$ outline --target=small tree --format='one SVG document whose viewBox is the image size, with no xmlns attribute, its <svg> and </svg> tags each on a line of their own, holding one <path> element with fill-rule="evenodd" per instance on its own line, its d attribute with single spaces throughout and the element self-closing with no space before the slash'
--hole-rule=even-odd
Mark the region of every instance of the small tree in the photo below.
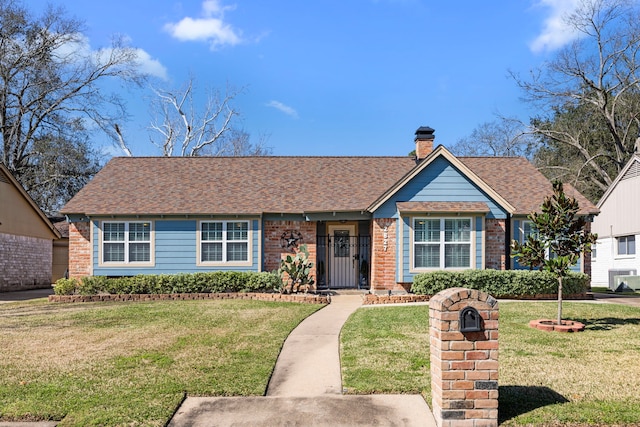
<svg viewBox="0 0 640 427">
<path fill-rule="evenodd" d="M 571 266 L 576 264 L 581 254 L 591 252 L 591 245 L 597 241 L 597 235 L 585 231 L 586 219 L 581 216 L 577 216 L 579 205 L 576 199 L 567 197 L 564 192 L 562 182 L 556 181 L 553 184 L 553 195 L 545 198 L 540 213 L 534 212 L 527 217 L 532 221 L 536 234 L 529 236 L 527 241 L 523 243 L 513 240 L 511 244 L 511 257 L 519 257 L 519 263 L 534 268 L 544 269 L 554 274 L 558 281 L 558 306 L 557 323 L 561 325 L 562 315 L 562 297 L 563 279 L 568 273 Z"/>
</svg>

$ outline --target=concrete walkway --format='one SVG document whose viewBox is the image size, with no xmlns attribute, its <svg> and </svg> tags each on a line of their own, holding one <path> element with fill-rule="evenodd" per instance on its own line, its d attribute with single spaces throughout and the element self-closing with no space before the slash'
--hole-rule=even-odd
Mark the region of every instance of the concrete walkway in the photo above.
<svg viewBox="0 0 640 427">
<path fill-rule="evenodd" d="M 436 427 L 435 421 L 429 407 L 420 395 L 368 395 L 364 396 L 342 395 L 341 373 L 339 355 L 339 336 L 343 325 L 350 315 L 362 305 L 362 295 L 335 295 L 329 305 L 305 319 L 289 336 L 283 346 L 267 389 L 266 397 L 187 397 L 170 422 L 169 426 L 334 426 L 411 426 Z"/>
</svg>

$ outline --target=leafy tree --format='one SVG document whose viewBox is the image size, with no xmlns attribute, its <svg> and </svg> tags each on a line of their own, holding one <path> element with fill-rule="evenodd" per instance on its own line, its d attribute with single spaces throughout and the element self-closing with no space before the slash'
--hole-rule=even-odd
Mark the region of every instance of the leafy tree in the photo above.
<svg viewBox="0 0 640 427">
<path fill-rule="evenodd" d="M 89 179 L 96 170 L 95 160 L 87 142 L 90 128 L 109 130 L 116 119 L 122 119 L 125 114 L 124 105 L 118 97 L 105 90 L 103 83 L 113 79 L 136 84 L 142 83 L 145 76 L 138 72 L 136 50 L 125 45 L 123 39 L 115 39 L 110 47 L 91 52 L 87 47 L 81 23 L 66 16 L 63 9 L 49 6 L 40 16 L 34 16 L 16 0 L 0 0 L 0 109 L 0 159 L 44 210 L 50 212 L 71 196 L 70 192 Z"/>
<path fill-rule="evenodd" d="M 553 195 L 546 198 L 541 207 L 541 213 L 533 212 L 527 217 L 532 221 L 535 231 L 535 235 L 530 235 L 527 241 L 523 243 L 513 240 L 511 244 L 511 257 L 519 257 L 518 262 L 531 268 L 539 268 L 550 272 L 558 278 L 558 308 L 557 323 L 561 325 L 562 313 L 562 301 L 563 279 L 569 272 L 570 267 L 576 264 L 582 253 L 587 253 L 591 251 L 591 244 L 595 244 L 598 235 L 585 231 L 586 219 L 581 216 L 577 216 L 579 205 L 576 199 L 567 197 L 564 192 L 562 183 L 558 181 L 553 181 Z"/>
<path fill-rule="evenodd" d="M 542 147 L 534 162 L 548 178 L 572 182 L 577 189 L 595 201 L 603 194 L 633 154 L 640 127 L 640 3 L 624 0 L 580 0 L 577 11 L 565 17 L 565 24 L 581 37 L 558 52 L 553 59 L 524 79 L 512 72 L 512 77 L 525 93 L 525 99 L 540 110 L 540 115 L 531 121 L 531 132 L 538 136 Z"/>
</svg>

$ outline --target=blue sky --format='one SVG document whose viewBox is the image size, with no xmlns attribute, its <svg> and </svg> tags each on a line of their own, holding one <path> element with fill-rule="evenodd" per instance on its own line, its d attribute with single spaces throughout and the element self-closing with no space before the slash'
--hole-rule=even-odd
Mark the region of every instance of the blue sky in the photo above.
<svg viewBox="0 0 640 427">
<path fill-rule="evenodd" d="M 249 133 L 255 143 L 262 134 L 275 155 L 405 155 L 413 149 L 413 135 L 418 126 L 426 125 L 435 128 L 436 144 L 450 145 L 470 134 L 477 125 L 494 119 L 497 113 L 526 119 L 536 113 L 520 100 L 521 93 L 508 74 L 508 69 L 525 75 L 575 36 L 561 24 L 559 16 L 576 5 L 575 0 L 494 0 L 490 1 L 366 0 L 188 0 L 112 0 L 108 1 L 60 0 L 71 15 L 85 22 L 88 41 L 93 50 L 107 45 L 111 34 L 124 34 L 140 51 L 144 69 L 156 76 L 158 86 L 179 87 L 193 74 L 200 94 L 207 88 L 224 90 L 227 84 L 245 90 L 233 103 L 242 113 L 236 125 Z M 148 142 L 149 98 L 138 94 L 128 102 L 133 120 L 123 128 L 134 155 L 158 155 L 157 149 Z M 47 0 L 30 0 L 27 5 L 36 12 Z"/>
</svg>

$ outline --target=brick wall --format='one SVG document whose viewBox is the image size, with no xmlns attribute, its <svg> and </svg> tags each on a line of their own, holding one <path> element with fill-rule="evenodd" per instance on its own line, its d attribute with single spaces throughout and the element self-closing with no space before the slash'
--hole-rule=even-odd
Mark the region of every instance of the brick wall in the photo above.
<svg viewBox="0 0 640 427">
<path fill-rule="evenodd" d="M 91 228 L 90 222 L 72 222 L 69 227 L 69 278 L 79 278 L 92 275 L 91 238 L 90 234 Z"/>
<path fill-rule="evenodd" d="M 390 291 L 405 291 L 405 288 L 400 284 L 396 282 L 396 243 L 397 239 L 396 234 L 397 227 L 395 219 L 387 218 L 375 219 L 372 222 L 372 234 L 371 287 L 371 292 Z"/>
<path fill-rule="evenodd" d="M 492 297 L 480 291 L 460 288 L 452 288 L 441 292 L 431 298 L 429 305 L 432 391 L 432 410 L 438 427 L 450 427 L 479 426 L 492 427 L 498 425 L 498 302 Z M 460 311 L 469 306 L 475 308 L 481 316 L 481 332 L 460 332 L 459 317 Z"/>
<path fill-rule="evenodd" d="M 592 274 L 592 256 L 591 252 L 587 253 L 583 253 L 583 273 L 587 274 L 590 278 L 592 277 L 591 272 Z M 587 222 L 585 226 L 585 230 L 586 234 L 591 232 L 592 224 L 588 222 Z"/>
<path fill-rule="evenodd" d="M 317 247 L 316 240 L 317 228 L 315 222 L 295 221 L 265 221 L 263 232 L 263 271 L 272 271 L 278 269 L 280 265 L 280 260 L 287 255 L 293 255 L 294 251 L 282 248 L 280 239 L 283 233 L 293 231 L 295 236 L 298 231 L 302 236 L 302 244 L 306 245 L 309 252 L 309 258 L 314 264 L 311 273 L 315 281 L 316 273 L 315 267 L 317 263 Z"/>
<path fill-rule="evenodd" d="M 507 267 L 507 261 L 505 251 L 505 238 L 506 228 L 504 219 L 485 219 L 485 268 L 490 269 L 505 270 Z"/>
<path fill-rule="evenodd" d="M 52 240 L 32 237 L 0 233 L 0 292 L 44 288 L 51 287 L 52 261 L 52 255 L 53 247 Z"/>
</svg>

